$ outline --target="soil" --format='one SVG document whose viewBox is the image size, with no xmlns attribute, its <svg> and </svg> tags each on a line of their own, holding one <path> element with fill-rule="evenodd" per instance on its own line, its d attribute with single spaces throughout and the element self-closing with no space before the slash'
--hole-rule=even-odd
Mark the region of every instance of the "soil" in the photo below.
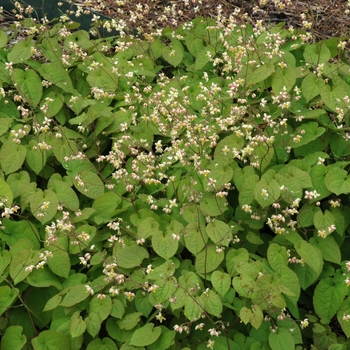
<svg viewBox="0 0 350 350">
<path fill-rule="evenodd" d="M 239 10 L 238 17 L 243 19 L 245 13 L 253 23 L 261 19 L 265 24 L 283 22 L 288 26 L 303 28 L 303 20 L 313 24 L 311 29 L 316 39 L 324 39 L 332 37 L 347 37 L 350 33 L 350 10 L 350 1 L 338 0 L 318 0 L 314 1 L 308 0 L 260 0 L 260 4 L 267 3 L 259 6 L 259 0 L 162 0 L 126 0 L 122 1 L 114 0 L 76 0 L 77 3 L 86 4 L 91 8 L 107 16 L 125 21 L 131 29 L 142 29 L 145 33 L 166 26 L 175 27 L 198 16 L 205 17 L 213 17 L 217 15 L 217 9 L 220 4 L 222 16 L 228 17 Z M 133 15 L 140 18 L 132 19 Z M 136 9 L 141 6 L 142 10 Z M 301 15 L 305 14 L 304 20 Z"/>
<path fill-rule="evenodd" d="M 218 6 L 220 6 L 221 15 L 228 18 L 231 14 L 242 20 L 247 16 L 249 21 L 254 22 L 260 20 L 266 24 L 271 24 L 283 22 L 288 26 L 299 28 L 303 27 L 303 20 L 312 23 L 311 30 L 317 40 L 333 37 L 347 38 L 350 34 L 350 1 L 344 0 L 250 0 L 76 0 L 72 2 L 78 4 L 85 9 L 96 11 L 117 21 L 124 21 L 131 31 L 137 28 L 138 32 L 151 33 L 158 29 L 166 27 L 176 27 L 196 17 L 215 17 L 218 13 Z M 0 17 L 0 27 L 7 27 L 16 20 L 13 13 L 3 13 Z M 56 2 L 58 0 L 43 0 Z"/>
</svg>

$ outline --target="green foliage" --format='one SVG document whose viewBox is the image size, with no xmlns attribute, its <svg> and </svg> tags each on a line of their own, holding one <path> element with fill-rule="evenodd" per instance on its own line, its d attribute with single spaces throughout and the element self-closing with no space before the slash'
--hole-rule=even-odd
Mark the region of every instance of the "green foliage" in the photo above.
<svg viewBox="0 0 350 350">
<path fill-rule="evenodd" d="M 1 349 L 165 349 L 300 349 L 304 346 L 320 349 L 340 349 L 349 347 L 350 321 L 350 254 L 347 248 L 350 230 L 349 172 L 350 109 L 349 66 L 339 38 L 314 44 L 304 32 L 280 27 L 254 28 L 250 24 L 224 23 L 219 20 L 198 18 L 174 31 L 166 28 L 161 35 L 142 38 L 124 36 L 93 40 L 87 31 L 70 31 L 69 24 L 59 22 L 51 27 L 27 19 L 28 38 L 15 43 L 0 29 L 0 321 Z"/>
</svg>

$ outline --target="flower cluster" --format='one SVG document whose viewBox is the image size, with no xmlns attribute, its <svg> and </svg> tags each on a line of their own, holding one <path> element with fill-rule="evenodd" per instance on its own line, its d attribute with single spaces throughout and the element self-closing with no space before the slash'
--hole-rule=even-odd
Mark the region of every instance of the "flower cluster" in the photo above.
<svg viewBox="0 0 350 350">
<path fill-rule="evenodd" d="M 36 264 L 32 264 L 28 265 L 25 269 L 26 272 L 31 272 L 35 269 L 39 269 L 44 267 L 44 266 L 47 262 L 48 258 L 52 258 L 53 257 L 53 253 L 51 251 L 47 250 L 43 251 L 45 252 L 40 252 L 38 258 L 40 259 Z"/>
</svg>

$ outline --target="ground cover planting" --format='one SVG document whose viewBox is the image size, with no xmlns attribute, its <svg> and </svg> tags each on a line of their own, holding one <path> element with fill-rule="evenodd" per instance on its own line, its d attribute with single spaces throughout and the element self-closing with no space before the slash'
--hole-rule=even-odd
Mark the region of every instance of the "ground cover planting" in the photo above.
<svg viewBox="0 0 350 350">
<path fill-rule="evenodd" d="M 174 28 L 166 27 L 153 32 L 131 33 L 119 21 L 102 22 L 94 16 L 94 25 L 119 32 L 120 36 L 98 37 L 82 29 L 64 13 L 57 21 L 35 21 L 31 9 L 17 4 L 18 20 L 9 31 L 0 29 L 0 199 L 1 219 L 0 242 L 0 349 L 89 349 L 158 349 L 250 349 L 323 349 L 344 350 L 349 347 L 350 325 L 350 253 L 349 249 L 350 199 L 350 119 L 350 71 L 346 36 L 316 40 L 305 18 L 304 29 L 244 21 L 238 10 L 227 17 L 219 6 L 211 18 L 197 17 Z"/>
</svg>

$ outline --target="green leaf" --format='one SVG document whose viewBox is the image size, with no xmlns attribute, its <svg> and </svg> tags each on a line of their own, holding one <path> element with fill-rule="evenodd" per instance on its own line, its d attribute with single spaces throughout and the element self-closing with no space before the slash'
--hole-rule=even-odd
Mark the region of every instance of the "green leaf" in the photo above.
<svg viewBox="0 0 350 350">
<path fill-rule="evenodd" d="M 256 185 L 259 181 L 259 176 L 257 175 L 250 175 L 252 176 L 246 175 L 248 176 L 243 176 L 243 182 L 240 190 L 239 191 L 239 198 L 238 196 L 240 206 L 243 206 L 244 204 L 249 205 L 253 202 L 255 198 L 254 195 L 254 189 Z"/>
<path fill-rule="evenodd" d="M 340 100 L 343 100 L 344 97 L 349 95 L 350 93 L 350 89 L 348 84 L 343 80 L 339 77 L 334 77 L 333 79 L 333 83 L 332 87 L 328 84 L 321 88 L 321 96 L 322 100 L 328 108 L 330 108 L 333 112 L 337 112 L 337 107 L 342 107 Z"/>
<path fill-rule="evenodd" d="M 253 232 L 251 231 L 247 233 L 246 237 L 247 241 L 255 245 L 260 245 L 264 244 L 264 242 L 256 232 Z"/>
<path fill-rule="evenodd" d="M 6 133 L 10 127 L 13 121 L 13 119 L 11 118 L 1 118 L 0 131 L 0 136 Z"/>
<path fill-rule="evenodd" d="M 327 171 L 326 165 L 320 164 L 318 165 L 313 166 L 310 172 L 310 176 L 312 180 L 312 188 L 317 191 L 320 195 L 317 199 L 318 200 L 328 197 L 331 193 L 326 187 L 325 178 Z"/>
<path fill-rule="evenodd" d="M 197 205 L 193 203 L 189 203 L 188 205 L 184 206 L 184 208 L 182 214 L 184 220 L 188 223 L 193 223 L 193 224 L 198 222 L 198 218 Z"/>
<path fill-rule="evenodd" d="M 77 195 L 70 185 L 60 179 L 52 177 L 55 175 L 53 175 L 50 179 L 48 185 L 48 189 L 52 190 L 56 195 L 59 203 L 60 203 L 65 207 L 68 209 L 73 210 L 77 210 L 79 207 L 79 200 Z"/>
<path fill-rule="evenodd" d="M 340 324 L 343 331 L 347 337 L 348 339 L 350 336 L 350 323 L 348 319 L 344 318 L 344 316 L 350 315 L 350 298 L 346 298 L 341 304 L 337 313 L 337 317 L 339 324 Z"/>
<path fill-rule="evenodd" d="M 188 51 L 193 55 L 191 56 L 197 57 L 199 53 L 204 47 L 204 45 L 203 40 L 195 36 L 193 33 L 189 32 L 188 32 L 185 39 L 186 44 Z"/>
<path fill-rule="evenodd" d="M 323 78 L 319 78 L 314 74 L 310 72 L 303 80 L 301 86 L 301 90 L 306 100 L 306 102 L 308 102 L 318 95 L 320 94 L 320 87 L 318 82 L 322 81 L 324 83 L 322 79 Z"/>
<path fill-rule="evenodd" d="M 228 246 L 231 236 L 231 230 L 229 226 L 225 223 L 222 221 L 218 220 L 214 220 L 208 224 L 206 228 L 206 233 L 207 231 L 208 236 L 213 242 L 214 244 Z"/>
<path fill-rule="evenodd" d="M 321 252 L 324 260 L 332 262 L 340 265 L 341 261 L 341 253 L 340 248 L 333 236 L 327 236 L 325 239 L 320 237 L 314 237 L 310 239 L 310 244 L 318 248 Z"/>
<path fill-rule="evenodd" d="M 184 51 L 182 43 L 178 40 L 176 39 L 172 39 L 170 46 L 167 46 L 163 48 L 162 54 L 165 60 L 173 66 L 176 67 L 181 63 L 183 59 Z"/>
<path fill-rule="evenodd" d="M 143 291 L 142 293 L 141 290 L 137 292 L 135 298 L 135 303 L 136 309 L 137 311 L 142 313 L 145 317 L 148 317 L 152 311 L 153 309 L 153 305 L 150 303 L 149 298 L 145 298 L 145 295 L 143 295 Z M 158 297 L 156 295 L 155 297 L 158 301 Z M 121 317 L 114 316 L 114 317 L 121 318 Z M 124 313 L 125 307 L 123 310 L 123 314 Z M 111 315 L 113 316 L 112 312 Z M 163 291 L 165 289 L 164 287 Z M 122 308 L 122 306 L 119 307 Z"/>
<path fill-rule="evenodd" d="M 125 307 L 123 303 L 118 299 L 113 299 L 112 304 L 112 308 L 110 314 L 113 317 L 121 319 L 123 316 L 125 312 Z M 138 310 L 137 306 L 136 304 L 137 311 L 140 311 L 142 310 Z M 142 295 L 142 299 L 145 299 L 144 295 L 143 297 Z M 135 299 L 135 305 L 136 303 L 136 297 Z M 154 307 L 152 306 L 151 306 L 152 308 Z"/>
<path fill-rule="evenodd" d="M 185 298 L 184 307 L 184 314 L 187 319 L 191 322 L 198 320 L 201 316 L 203 312 L 203 310 L 200 304 L 198 299 L 197 301 L 197 297 L 186 296 Z"/>
<path fill-rule="evenodd" d="M 54 88 L 55 87 L 50 87 L 44 91 L 40 104 L 40 108 L 46 109 L 46 105 L 48 108 L 45 112 L 45 116 L 48 118 L 55 117 L 60 122 L 59 113 L 64 103 L 64 96 L 65 95 L 61 94 L 59 90 Z"/>
<path fill-rule="evenodd" d="M 0 30 L 0 48 L 4 48 L 2 47 L 6 46 L 7 42 L 8 42 L 8 38 L 6 32 L 4 30 Z"/>
<path fill-rule="evenodd" d="M 20 69 L 14 69 L 12 73 L 12 77 L 17 89 L 21 95 L 25 98 L 26 102 L 30 104 L 34 109 L 38 105 L 41 99 L 42 95 L 42 85 L 41 80 L 37 73 L 34 70 L 28 69 L 24 71 Z"/>
<path fill-rule="evenodd" d="M 7 182 L 5 182 L 1 177 L 0 180 L 0 198 L 1 202 L 2 202 L 6 201 L 6 205 L 10 207 L 13 201 L 13 194 L 11 189 Z"/>
<path fill-rule="evenodd" d="M 303 110 L 297 109 L 295 112 L 293 111 L 296 115 L 297 118 L 297 116 L 302 117 L 305 119 L 321 119 L 321 117 L 325 117 L 326 115 L 326 110 L 322 109 L 301 109 Z M 328 158 L 329 158 L 329 156 L 323 152 L 319 151 Z M 313 157 L 316 152 L 315 152 L 314 154 L 311 154 L 308 156 Z M 315 164 L 317 162 L 317 158 L 316 157 L 316 161 Z M 297 105 L 298 107 L 301 105 Z"/>
<path fill-rule="evenodd" d="M 27 338 L 26 336 L 22 334 L 23 330 L 23 327 L 19 326 L 11 326 L 6 329 L 5 334 L 2 335 L 1 344 L 1 350 L 21 350 L 26 343 L 27 342 Z"/>
<path fill-rule="evenodd" d="M 48 300 L 44 307 L 43 311 L 49 311 L 57 308 L 61 302 L 62 300 L 62 296 L 60 294 L 56 294 Z"/>
<path fill-rule="evenodd" d="M 323 45 L 322 42 L 320 43 L 313 44 L 309 45 L 306 45 L 305 48 L 303 55 L 306 63 L 310 63 L 314 65 L 315 65 L 328 62 L 331 57 L 331 54 L 329 50 L 326 45 Z"/>
<path fill-rule="evenodd" d="M 32 48 L 35 48 L 35 43 L 33 39 L 32 38 L 28 38 L 25 40 L 21 40 L 14 45 L 9 52 L 7 56 L 7 58 L 8 62 L 12 62 L 13 64 L 17 63 L 21 63 L 29 59 L 33 54 Z"/>
<path fill-rule="evenodd" d="M 58 38 L 56 37 L 44 37 L 42 40 L 42 44 L 41 48 L 44 55 L 48 60 L 53 61 L 60 61 L 61 56 L 62 54 L 62 50 L 61 46 L 58 42 Z"/>
<path fill-rule="evenodd" d="M 94 313 L 89 313 L 89 315 L 85 318 L 86 328 L 87 326 L 87 331 L 92 337 L 96 337 L 98 334 L 100 330 L 101 326 L 101 321 L 98 315 Z"/>
<path fill-rule="evenodd" d="M 90 40 L 90 34 L 85 30 L 81 30 L 75 31 L 70 35 L 66 37 L 64 42 L 64 46 L 67 51 L 71 51 L 71 46 L 72 44 L 76 44 L 84 50 L 88 50 L 95 46 L 96 44 Z"/>
<path fill-rule="evenodd" d="M 72 338 L 76 338 L 82 335 L 85 331 L 87 326 L 83 319 L 80 315 L 80 313 L 81 312 L 77 311 L 71 316 L 70 323 L 70 327 L 69 332 Z"/>
<path fill-rule="evenodd" d="M 141 327 L 134 332 L 132 336 L 129 344 L 131 345 L 138 346 L 147 346 L 155 342 L 159 337 L 161 333 L 161 328 L 159 327 L 154 327 L 154 323 L 149 323 L 142 327 Z"/>
<path fill-rule="evenodd" d="M 228 164 L 230 163 L 232 158 L 233 158 L 234 154 L 233 150 L 235 149 L 240 150 L 244 147 L 244 138 L 235 134 L 231 134 L 231 135 L 225 137 L 221 140 L 220 141 L 215 148 L 214 155 L 214 161 L 219 163 L 223 165 Z M 251 174 L 252 175 L 255 173 Z"/>
<path fill-rule="evenodd" d="M 277 68 L 274 74 L 273 74 L 271 83 L 273 92 L 277 95 L 279 94 L 279 93 L 284 91 L 288 93 L 293 87 L 296 81 L 296 76 L 295 69 L 293 68 Z"/>
<path fill-rule="evenodd" d="M 34 171 L 34 173 L 38 175 L 41 172 L 45 165 L 47 160 L 47 151 L 39 149 L 40 148 L 35 148 L 33 147 L 37 147 L 37 141 L 32 139 L 26 147 L 27 148 L 26 157 L 26 161 L 30 168 L 30 169 Z"/>
<path fill-rule="evenodd" d="M 130 313 L 126 314 L 124 318 L 120 320 L 117 321 L 117 323 L 120 328 L 120 329 L 129 330 L 135 328 L 140 321 L 140 316 L 141 318 L 142 314 L 141 312 L 132 312 L 134 313 Z"/>
<path fill-rule="evenodd" d="M 96 210 L 96 213 L 101 215 L 106 214 L 108 217 L 108 214 L 112 212 L 117 208 L 121 201 L 121 196 L 114 192 L 106 192 L 102 194 L 102 195 L 95 199 L 92 205 L 92 208 Z"/>
<path fill-rule="evenodd" d="M 252 326 L 256 329 L 259 329 L 263 321 L 264 316 L 262 311 L 258 305 L 252 305 L 251 310 L 252 308 L 252 314 L 250 317 L 250 322 Z"/>
<path fill-rule="evenodd" d="M 319 276 L 319 275 L 314 269 L 307 265 L 296 264 L 293 266 L 291 266 L 291 268 L 296 274 L 297 275 L 302 289 L 305 290 L 315 282 Z"/>
<path fill-rule="evenodd" d="M 336 232 L 339 236 L 344 237 L 344 234 L 350 221 L 349 213 L 350 213 L 349 209 L 350 209 L 349 207 L 345 207 L 343 208 L 331 208 L 331 211 L 333 215 L 335 220 Z"/>
<path fill-rule="evenodd" d="M 23 165 L 26 155 L 26 147 L 22 145 L 14 143 L 12 140 L 9 140 L 4 142 L 0 150 L 0 164 L 3 171 L 7 174 L 12 173 L 16 171 Z"/>
<path fill-rule="evenodd" d="M 106 294 L 104 298 L 93 297 L 89 304 L 89 313 L 91 312 L 97 314 L 102 323 L 110 314 L 112 309 L 112 302 L 111 298 L 107 295 Z"/>
<path fill-rule="evenodd" d="M 159 58 L 162 54 L 164 46 L 163 42 L 158 38 L 152 42 L 150 46 L 150 56 L 155 60 Z"/>
<path fill-rule="evenodd" d="M 313 303 L 316 314 L 321 318 L 321 323 L 329 323 L 340 307 L 344 299 L 347 294 L 347 286 L 343 280 L 338 281 L 334 281 L 332 277 L 326 277 L 319 282 L 315 289 L 313 296 Z"/>
<path fill-rule="evenodd" d="M 273 270 L 278 271 L 283 268 L 283 267 L 288 265 L 288 256 L 286 248 L 275 243 L 271 243 L 268 248 L 267 255 L 268 261 Z"/>
<path fill-rule="evenodd" d="M 226 199 L 222 197 L 218 197 L 213 194 L 208 194 L 204 196 L 203 197 L 200 202 L 200 210 L 206 215 L 213 216 L 217 216 L 224 213 L 227 209 L 225 205 L 226 203 Z"/>
<path fill-rule="evenodd" d="M 30 196 L 30 207 L 31 211 L 36 218 L 43 224 L 44 224 L 51 220 L 56 215 L 58 204 L 58 200 L 56 195 L 53 191 L 49 189 L 44 191 L 37 189 L 35 193 Z"/>
<path fill-rule="evenodd" d="M 331 344 L 330 346 L 329 344 L 328 350 L 346 350 L 346 345 L 342 344 Z"/>
<path fill-rule="evenodd" d="M 155 343 L 152 344 L 148 346 L 148 350 L 165 350 L 170 349 L 173 344 L 174 346 L 176 332 L 174 330 L 170 330 L 166 327 L 164 326 L 160 326 L 162 332 L 160 336 Z"/>
<path fill-rule="evenodd" d="M 5 270 L 9 265 L 11 261 L 11 256 L 8 250 L 4 250 L 0 252 L 0 275 L 2 275 L 5 271 Z"/>
<path fill-rule="evenodd" d="M 140 266 L 143 260 L 147 258 L 148 258 L 149 255 L 146 249 L 142 247 L 138 246 L 127 246 L 125 247 L 120 249 L 115 253 L 115 257 L 119 266 L 125 268 L 132 268 L 138 266 Z"/>
<path fill-rule="evenodd" d="M 301 188 L 305 188 L 312 187 L 312 181 L 310 176 L 307 172 L 300 169 L 295 166 L 291 165 L 286 165 L 277 173 L 284 176 L 290 182 L 298 184 Z M 288 188 L 288 184 L 284 184 L 286 185 L 284 186 Z"/>
<path fill-rule="evenodd" d="M 350 149 L 348 146 L 348 141 L 340 134 L 331 134 L 330 137 L 330 146 L 332 154 L 334 158 L 345 157 L 349 155 Z"/>
<path fill-rule="evenodd" d="M 195 264 L 196 272 L 200 274 L 205 274 L 209 273 L 213 271 L 220 265 L 223 260 L 225 255 L 223 251 L 219 252 L 216 251 L 216 247 L 214 246 L 207 246 L 201 251 L 196 255 L 196 260 Z"/>
<path fill-rule="evenodd" d="M 328 171 L 325 177 L 325 182 L 327 189 L 331 192 L 336 194 L 337 195 L 343 194 L 350 193 L 350 176 L 347 175 L 349 174 L 345 170 L 334 167 L 332 169 Z"/>
<path fill-rule="evenodd" d="M 145 239 L 151 236 L 156 232 L 158 232 L 159 228 L 159 223 L 152 217 L 148 217 L 143 220 L 137 225 L 137 236 L 140 238 L 145 238 Z"/>
<path fill-rule="evenodd" d="M 19 291 L 17 288 L 11 288 L 8 286 L 0 286 L 0 315 L 2 315 L 13 303 L 17 298 Z"/>
<path fill-rule="evenodd" d="M 246 275 L 240 275 L 242 276 L 237 276 L 233 278 L 232 283 L 234 289 L 240 296 L 244 298 L 246 297 L 251 298 L 252 294 L 256 287 L 256 285 L 253 277 Z"/>
<path fill-rule="evenodd" d="M 208 240 L 208 236 L 207 235 L 205 226 L 201 225 L 199 225 L 196 223 L 190 223 L 186 226 L 184 238 L 186 247 L 191 253 L 196 254 L 200 252 L 204 247 Z"/>
<path fill-rule="evenodd" d="M 322 272 L 323 264 L 323 260 L 322 255 L 319 249 L 314 247 L 309 243 L 303 240 L 302 240 L 295 243 L 294 246 L 297 252 L 300 256 L 310 268 L 314 270 L 318 275 Z"/>
<path fill-rule="evenodd" d="M 102 339 L 102 340 L 98 338 L 93 340 L 88 344 L 87 349 L 88 350 L 118 350 L 118 349 L 115 343 L 109 338 L 106 337 Z"/>
<path fill-rule="evenodd" d="M 55 62 L 45 63 L 40 66 L 39 72 L 43 77 L 45 79 L 63 90 L 64 92 L 74 94 L 74 91 L 71 79 L 68 73 L 61 63 Z"/>
<path fill-rule="evenodd" d="M 87 170 L 83 170 L 77 175 L 79 177 L 80 181 L 78 181 L 77 177 L 73 178 L 74 185 L 78 191 L 85 195 L 85 196 L 89 198 L 96 199 L 103 194 L 104 194 L 104 187 L 103 183 L 98 175 L 92 172 Z"/>
<path fill-rule="evenodd" d="M 90 295 L 87 290 L 83 284 L 80 284 L 69 288 L 60 305 L 61 306 L 66 307 L 70 307 L 75 305 L 86 299 Z"/>
<path fill-rule="evenodd" d="M 325 128 L 321 127 L 319 127 L 317 122 L 308 122 L 310 123 L 305 123 L 298 127 L 295 132 L 295 136 L 300 136 L 302 137 L 298 141 L 292 140 L 290 144 L 291 148 L 296 148 L 307 144 L 323 135 L 326 130 Z"/>
<path fill-rule="evenodd" d="M 118 84 L 118 80 L 117 75 L 112 72 L 112 68 L 106 67 L 98 67 L 96 68 L 95 68 L 88 74 L 86 79 L 92 88 L 97 88 L 102 90 L 105 92 L 109 93 L 113 93 L 116 91 Z"/>
<path fill-rule="evenodd" d="M 105 252 L 96 252 L 92 257 L 90 260 L 90 265 L 96 265 L 100 264 L 105 260 L 106 256 Z"/>
<path fill-rule="evenodd" d="M 252 313 L 251 309 L 249 309 L 246 307 L 242 307 L 240 311 L 240 312 L 239 316 L 242 322 L 246 325 L 250 322 L 250 320 Z"/>
<path fill-rule="evenodd" d="M 247 86 L 254 85 L 258 83 L 267 79 L 274 71 L 274 65 L 270 62 L 262 64 L 258 67 L 254 67 L 248 66 L 248 68 L 246 68 L 246 72 L 244 72 L 245 76 L 246 77 L 245 82 Z"/>
<path fill-rule="evenodd" d="M 274 179 L 267 180 L 267 179 L 262 178 L 256 185 L 254 189 L 254 194 L 256 201 L 260 204 L 262 208 L 264 208 L 278 201 L 280 194 L 280 186 L 276 180 Z"/>
<path fill-rule="evenodd" d="M 67 252 L 61 249 L 53 247 L 49 250 L 52 252 L 53 256 L 49 258 L 47 262 L 48 266 L 52 272 L 58 276 L 65 278 L 68 278 L 71 267 L 71 264 L 69 256 Z"/>
<path fill-rule="evenodd" d="M 333 225 L 335 225 L 335 219 L 333 215 L 330 211 L 326 210 L 324 212 L 320 211 L 317 211 L 314 215 L 313 222 L 316 229 L 321 230 L 325 230 L 327 235 L 329 234 L 328 228 L 329 228 Z"/>
<path fill-rule="evenodd" d="M 210 172 L 209 176 L 204 177 L 203 182 L 204 188 L 212 191 L 214 189 L 218 191 L 227 183 L 231 181 L 233 175 L 233 171 L 232 167 L 228 164 L 226 165 L 222 165 L 216 161 L 212 162 L 207 168 Z M 213 184 L 209 182 L 209 178 L 215 181 L 215 182 L 214 186 Z"/>
<path fill-rule="evenodd" d="M 10 275 L 13 280 L 14 284 L 16 284 L 24 280 L 28 276 L 30 272 L 26 271 L 26 267 L 28 267 L 31 265 L 35 265 L 39 262 L 38 253 L 33 251 L 30 249 L 24 249 L 18 252 L 12 256 L 10 267 Z M 13 254 L 12 252 L 11 250 L 11 254 Z"/>
<path fill-rule="evenodd" d="M 198 71 L 202 70 L 206 65 L 206 64 L 210 62 L 211 58 L 214 58 L 216 51 L 214 47 L 210 45 L 208 45 L 201 49 L 196 56 L 195 66 L 195 70 Z"/>
<path fill-rule="evenodd" d="M 223 297 L 228 291 L 231 285 L 231 280 L 230 276 L 226 273 L 219 271 L 214 271 L 211 276 L 211 282 L 216 291 Z"/>
<path fill-rule="evenodd" d="M 299 279 L 295 272 L 290 269 L 290 268 L 286 266 L 282 266 L 275 275 L 275 278 L 279 281 L 280 285 L 280 291 L 284 294 L 284 298 L 286 299 L 288 307 L 294 317 L 299 318 L 299 309 L 296 307 L 299 299 L 300 293 L 300 284 Z"/>
<path fill-rule="evenodd" d="M 202 294 L 199 300 L 202 302 L 202 305 L 205 311 L 210 314 L 217 317 L 220 317 L 222 313 L 223 309 L 223 307 L 221 299 L 215 292 L 211 290 L 208 290 L 203 293 Z"/>
<path fill-rule="evenodd" d="M 167 260 L 174 256 L 178 248 L 179 243 L 178 240 L 177 240 L 172 237 L 172 233 L 167 233 L 163 234 L 161 231 L 157 231 L 153 234 L 152 239 L 152 246 L 155 252 L 161 257 L 162 257 Z"/>
<path fill-rule="evenodd" d="M 252 163 L 255 162 L 259 164 L 259 168 L 262 172 L 270 165 L 271 161 L 275 154 L 275 152 L 274 148 L 265 144 L 258 144 L 258 146 L 254 148 L 254 150 L 253 154 L 249 157 Z"/>
<path fill-rule="evenodd" d="M 71 343 L 67 335 L 51 330 L 43 330 L 45 331 L 41 331 L 37 337 L 33 338 L 31 342 L 34 350 L 49 350 L 66 349 L 70 349 L 71 347 Z"/>
<path fill-rule="evenodd" d="M 232 275 L 236 272 L 236 268 L 238 264 L 240 265 L 243 263 L 247 263 L 249 260 L 249 255 L 248 251 L 244 248 L 240 248 L 238 249 L 230 249 L 226 255 L 226 262 L 227 270 L 230 275 Z"/>
<path fill-rule="evenodd" d="M 31 285 L 39 288 L 53 286 L 59 290 L 63 289 L 59 279 L 49 268 L 44 267 L 39 269 L 35 269 L 29 274 L 27 278 L 27 282 Z"/>
<path fill-rule="evenodd" d="M 290 332 L 290 331 L 287 330 L 283 328 L 279 328 L 274 332 L 270 332 L 268 339 L 269 344 L 272 350 L 293 350 L 295 349 L 295 345 L 294 340 Z"/>
<path fill-rule="evenodd" d="M 298 222 L 301 226 L 302 227 L 308 227 L 313 225 L 313 219 L 315 214 L 321 210 L 319 207 L 314 204 L 306 204 L 300 209 L 298 217 Z"/>
</svg>

